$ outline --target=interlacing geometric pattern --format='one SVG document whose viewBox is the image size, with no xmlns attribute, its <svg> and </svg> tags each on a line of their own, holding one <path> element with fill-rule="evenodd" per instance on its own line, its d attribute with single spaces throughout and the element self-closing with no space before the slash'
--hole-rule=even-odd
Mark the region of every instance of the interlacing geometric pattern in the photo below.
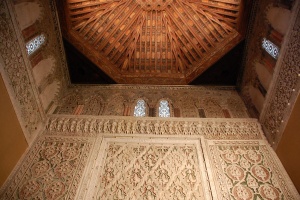
<svg viewBox="0 0 300 200">
<path fill-rule="evenodd" d="M 26 43 L 26 47 L 28 55 L 31 55 L 32 54 L 41 47 L 44 43 L 46 39 L 44 34 L 40 34 L 42 35 L 39 35 L 34 38 L 28 42 Z"/>
<path fill-rule="evenodd" d="M 274 58 L 277 59 L 279 55 L 279 48 L 273 43 L 269 40 L 268 40 L 265 38 L 263 38 L 262 45 L 263 49 Z"/>
<path fill-rule="evenodd" d="M 142 117 L 146 116 L 146 110 L 145 101 L 141 99 L 139 100 L 138 100 L 136 105 L 134 109 L 134 116 L 137 117 Z"/>
<path fill-rule="evenodd" d="M 159 110 L 159 117 L 170 117 L 170 109 L 168 101 L 164 100 L 162 100 L 160 101 Z"/>
<path fill-rule="evenodd" d="M 198 158 L 196 146 L 189 144 L 155 144 L 143 143 L 139 144 L 133 143 L 108 143 L 106 151 L 105 164 L 102 171 L 99 184 L 99 189 L 97 197 L 100 199 L 172 199 L 203 199 L 204 197 Z"/>
</svg>

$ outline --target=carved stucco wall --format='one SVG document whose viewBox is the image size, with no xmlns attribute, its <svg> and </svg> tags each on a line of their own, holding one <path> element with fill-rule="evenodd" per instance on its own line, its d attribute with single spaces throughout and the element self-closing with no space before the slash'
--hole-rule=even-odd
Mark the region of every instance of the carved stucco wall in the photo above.
<svg viewBox="0 0 300 200">
<path fill-rule="evenodd" d="M 171 111 L 171 117 L 222 118 L 249 118 L 246 108 L 234 87 L 204 87 L 182 86 L 132 86 L 118 85 L 116 86 L 72 86 L 61 100 L 57 107 L 53 112 L 54 114 L 97 115 L 133 116 L 134 108 L 138 99 L 144 99 L 149 110 L 146 111 L 147 115 L 153 117 L 158 116 L 158 110 L 159 102 L 162 98 L 169 102 Z"/>
<path fill-rule="evenodd" d="M 260 121 L 262 125 L 266 135 L 270 143 L 275 147 L 277 147 L 288 120 L 290 116 L 295 103 L 299 94 L 300 88 L 300 19 L 300 10 L 299 1 L 297 1 L 297 5 L 295 5 L 293 19 L 292 17 L 290 28 L 282 49 L 281 50 L 281 54 L 278 61 L 274 75 L 274 77 L 270 87 L 269 93 L 267 97 L 260 117 Z"/>
<path fill-rule="evenodd" d="M 244 61 L 244 70 L 240 85 L 242 97 L 246 104 L 251 115 L 259 117 L 264 131 L 270 143 L 275 149 L 278 144 L 294 104 L 295 100 L 299 93 L 300 76 L 299 61 L 299 29 L 299 1 L 293 1 L 287 5 L 282 4 L 283 1 L 272 0 L 258 1 L 252 14 L 253 22 L 248 35 L 246 53 Z M 264 57 L 266 53 L 261 46 L 263 38 L 271 35 L 272 31 L 276 31 L 282 35 L 283 39 L 279 43 L 280 51 L 279 58 L 274 61 L 273 68 L 270 70 L 268 65 L 263 62 Z"/>
<path fill-rule="evenodd" d="M 44 124 L 46 117 L 46 113 L 58 96 L 60 96 L 67 87 L 68 83 L 68 79 L 66 75 L 66 64 L 61 39 L 59 32 L 59 25 L 57 19 L 55 6 L 53 1 L 45 1 L 0 1 L 0 24 L 1 28 L 0 33 L 0 63 L 4 81 L 11 97 L 25 136 L 30 145 L 38 133 L 44 128 Z M 46 37 L 46 43 L 36 52 L 28 57 L 25 44 L 34 37 L 42 32 Z"/>
<path fill-rule="evenodd" d="M 37 35 L 43 34 L 46 38 L 45 44 L 42 47 L 32 54 L 28 56 L 32 69 L 32 73 L 39 92 L 39 96 L 44 110 L 47 112 L 51 107 L 57 96 L 60 96 L 65 90 L 68 84 L 67 68 L 62 45 L 58 21 L 56 15 L 56 8 L 54 2 L 49 0 L 37 1 L 18 1 L 14 1 L 13 11 L 17 21 L 25 43 L 27 42 Z M 38 14 L 31 14 L 36 13 Z"/>
<path fill-rule="evenodd" d="M 21 37 L 17 30 L 16 31 L 14 26 L 16 22 L 12 19 L 10 13 L 11 9 L 11 5 L 5 1 L 0 1 L 0 27 L 1 25 L 0 33 L 1 47 L 0 45 L 1 59 L 1 68 L 4 80 L 9 93 L 12 98 L 10 99 L 14 99 L 13 103 L 15 107 L 26 138 L 29 144 L 33 139 L 38 131 L 39 125 L 40 127 L 45 117 L 43 111 L 42 111 L 40 102 L 37 101 L 38 97 L 37 90 L 32 84 L 32 79 L 28 72 L 30 68 L 29 62 L 26 59 L 25 45 L 22 49 Z"/>
</svg>

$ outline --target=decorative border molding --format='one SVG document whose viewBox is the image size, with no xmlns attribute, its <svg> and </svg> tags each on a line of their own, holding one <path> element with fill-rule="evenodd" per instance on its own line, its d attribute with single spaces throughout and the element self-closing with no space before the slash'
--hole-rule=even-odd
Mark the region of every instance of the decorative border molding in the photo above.
<svg viewBox="0 0 300 200">
<path fill-rule="evenodd" d="M 293 10 L 293 15 L 291 19 L 290 26 L 280 53 L 275 69 L 272 82 L 265 101 L 263 109 L 260 116 L 260 121 L 267 137 L 270 143 L 276 149 L 279 143 L 298 96 L 299 96 L 300 86 L 300 69 L 299 65 L 300 61 L 300 5 L 299 1 L 295 1 L 295 4 Z"/>
<path fill-rule="evenodd" d="M 60 62 L 59 61 L 60 66 L 58 66 L 62 69 L 59 69 L 59 70 L 62 75 L 61 74 L 61 79 L 63 79 L 62 84 L 63 82 L 63 90 L 61 90 L 61 94 L 71 83 L 71 81 L 69 75 L 69 74 L 66 57 L 63 43 L 59 19 L 57 12 L 57 7 L 55 1 L 56 0 L 48 0 L 50 5 L 51 14 L 54 31 L 55 32 L 56 46 L 59 50 L 57 55 L 58 55 Z"/>
<path fill-rule="evenodd" d="M 8 89 L 19 120 L 26 139 L 30 145 L 43 127 L 43 120 L 45 120 L 45 114 L 42 109 L 42 107 L 38 97 L 38 90 L 31 83 L 33 82 L 33 78 L 29 70 L 31 68 L 28 59 L 26 59 L 27 54 L 25 50 L 25 42 L 22 42 L 20 31 L 15 30 L 16 22 L 13 16 L 12 6 L 10 1 L 0 1 L 0 38 L 1 44 L 0 48 L 1 60 L 3 59 L 3 67 L 1 67 L 1 72 L 7 88 Z M 24 46 L 22 49 L 21 45 Z"/>
<path fill-rule="evenodd" d="M 200 136 L 203 136 L 207 139 L 230 139 L 228 140 L 260 139 L 264 138 L 259 124 L 256 119 L 222 119 L 208 118 L 204 119 L 186 118 L 170 118 L 148 117 L 123 117 L 101 116 L 82 116 L 60 115 L 51 115 L 46 126 L 47 134 L 56 134 L 70 136 L 82 135 L 83 136 L 89 136 L 93 137 L 99 134 L 114 134 L 118 135 L 122 134 L 129 135 L 139 134 L 154 135 Z"/>
<path fill-rule="evenodd" d="M 144 85 L 124 84 L 120 84 L 104 85 L 98 86 L 100 85 L 94 85 L 90 84 L 89 86 L 78 84 L 73 84 L 69 86 L 71 87 L 69 88 L 78 89 L 82 88 L 101 89 L 110 89 L 114 90 L 119 89 L 133 89 L 140 90 L 138 89 L 146 90 L 150 89 L 155 90 L 155 89 L 164 90 L 171 90 L 169 91 L 176 90 L 184 90 L 188 89 L 191 91 L 208 91 L 206 90 L 213 91 L 224 90 L 228 91 L 233 90 L 231 91 L 236 91 L 236 87 L 234 86 L 200 86 L 182 85 L 178 86 L 172 85 Z"/>
</svg>

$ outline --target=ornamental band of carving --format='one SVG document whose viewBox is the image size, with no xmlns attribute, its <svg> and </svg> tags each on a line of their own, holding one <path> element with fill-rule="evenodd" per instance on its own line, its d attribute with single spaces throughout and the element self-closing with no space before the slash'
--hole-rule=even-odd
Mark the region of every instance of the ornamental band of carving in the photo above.
<svg viewBox="0 0 300 200">
<path fill-rule="evenodd" d="M 208 139 L 262 139 L 262 136 L 260 126 L 256 119 L 200 119 L 181 119 L 171 118 L 167 119 L 157 118 L 152 118 L 144 117 L 146 118 L 126 117 L 111 117 L 107 116 L 101 117 L 93 117 L 89 116 L 85 117 L 58 116 L 54 115 L 49 118 L 46 129 L 49 133 L 47 134 L 54 134 L 58 133 L 66 135 L 76 135 L 95 136 L 98 134 L 138 134 L 161 135 L 168 135 L 203 136 Z"/>
</svg>

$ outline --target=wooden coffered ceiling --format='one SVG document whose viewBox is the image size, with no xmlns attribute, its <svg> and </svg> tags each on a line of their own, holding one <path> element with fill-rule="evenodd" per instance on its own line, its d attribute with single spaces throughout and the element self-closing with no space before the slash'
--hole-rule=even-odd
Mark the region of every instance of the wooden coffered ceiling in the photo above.
<svg viewBox="0 0 300 200">
<path fill-rule="evenodd" d="M 136 84 L 188 84 L 235 46 L 244 38 L 246 13 L 243 9 L 246 4 L 243 0 L 65 0 L 64 5 L 64 11 L 60 10 L 62 32 L 64 37 L 117 83 Z"/>
</svg>

